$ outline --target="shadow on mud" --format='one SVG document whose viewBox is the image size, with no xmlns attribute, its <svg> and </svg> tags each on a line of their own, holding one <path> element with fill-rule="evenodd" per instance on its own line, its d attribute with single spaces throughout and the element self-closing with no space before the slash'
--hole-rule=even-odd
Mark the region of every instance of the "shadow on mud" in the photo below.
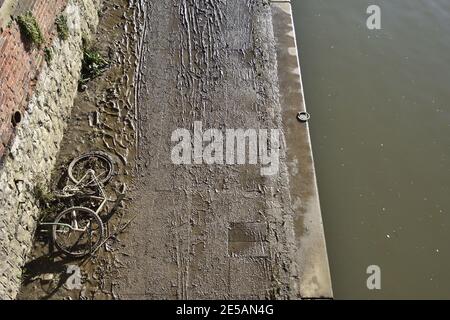
<svg viewBox="0 0 450 320">
<path fill-rule="evenodd" d="M 72 274 L 67 273 L 67 265 L 71 263 L 77 264 L 80 263 L 80 259 L 65 257 L 60 253 L 56 252 L 50 252 L 50 253 L 39 257 L 28 262 L 25 266 L 22 280 L 24 286 L 28 285 L 37 280 L 39 280 L 42 288 L 46 295 L 40 297 L 40 299 L 48 299 L 52 298 L 54 294 L 58 292 L 67 281 Z M 55 274 L 59 276 L 56 282 L 54 276 Z M 48 275 L 52 275 L 51 279 Z"/>
</svg>

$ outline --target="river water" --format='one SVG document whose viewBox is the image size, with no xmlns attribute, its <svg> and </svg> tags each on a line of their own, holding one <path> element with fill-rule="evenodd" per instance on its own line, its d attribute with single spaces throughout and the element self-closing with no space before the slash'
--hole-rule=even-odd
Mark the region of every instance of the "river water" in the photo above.
<svg viewBox="0 0 450 320">
<path fill-rule="evenodd" d="M 450 103 L 450 0 L 293 0 L 297 34 L 307 107 L 312 116 L 310 124 L 335 298 L 450 298 Z M 367 7 L 373 3 L 381 7 L 381 30 L 370 30 L 366 27 Z M 370 265 L 378 265 L 381 269 L 381 290 L 368 290 L 366 269 Z"/>
</svg>

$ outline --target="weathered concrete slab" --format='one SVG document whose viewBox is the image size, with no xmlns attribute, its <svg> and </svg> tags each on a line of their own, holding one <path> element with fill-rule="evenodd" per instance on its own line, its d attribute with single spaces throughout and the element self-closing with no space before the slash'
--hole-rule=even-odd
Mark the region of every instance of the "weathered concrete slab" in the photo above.
<svg viewBox="0 0 450 320">
<path fill-rule="evenodd" d="M 230 165 L 222 164 L 175 165 L 171 160 L 172 132 L 183 127 L 192 132 L 195 121 L 199 121 L 204 129 L 279 129 L 281 125 L 281 112 L 279 100 L 275 48 L 269 2 L 260 0 L 213 0 L 174 0 L 170 1 L 146 1 L 140 8 L 142 23 L 141 55 L 138 73 L 137 106 L 139 113 L 139 140 L 138 176 L 132 196 L 134 201 L 132 210 L 138 214 L 125 245 L 129 250 L 130 257 L 117 291 L 122 298 L 228 299 L 233 298 L 258 299 L 270 298 L 285 299 L 297 297 L 295 276 L 293 223 L 289 199 L 288 180 L 283 147 L 281 147 L 279 169 L 274 176 L 261 176 L 261 164 Z"/>
<path fill-rule="evenodd" d="M 302 298 L 332 298 L 333 296 L 323 227 L 322 222 L 320 205 L 310 139 L 308 125 L 299 122 L 296 117 L 298 112 L 306 111 L 299 60 L 292 14 L 291 4 L 286 1 L 272 1 L 272 11 L 278 61 L 278 73 L 280 89 L 280 99 L 282 110 L 283 124 L 287 146 L 287 160 L 289 171 L 291 201 L 293 206 L 296 241 L 296 260 L 299 267 L 299 293 Z"/>
</svg>

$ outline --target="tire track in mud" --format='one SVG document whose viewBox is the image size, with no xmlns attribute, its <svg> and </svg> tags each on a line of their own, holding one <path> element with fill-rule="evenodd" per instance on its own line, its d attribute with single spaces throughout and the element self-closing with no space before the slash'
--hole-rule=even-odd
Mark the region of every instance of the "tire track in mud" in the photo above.
<svg viewBox="0 0 450 320">
<path fill-rule="evenodd" d="M 193 129 L 194 121 L 202 121 L 203 127 L 223 130 L 227 128 L 281 128 L 281 122 L 276 63 L 269 2 L 264 0 L 174 0 L 166 1 L 146 0 L 124 1 L 116 10 L 123 10 L 126 23 L 106 25 L 106 32 L 100 38 L 109 44 L 108 33 L 123 27 L 126 36 L 116 43 L 122 50 L 111 50 L 118 55 L 119 66 L 123 66 L 120 78 L 112 87 L 99 85 L 99 89 L 112 89 L 106 92 L 89 89 L 79 97 L 71 126 L 76 129 L 67 136 L 66 150 L 61 153 L 60 164 L 82 149 L 100 146 L 118 154 L 124 169 L 117 179 L 130 183 L 132 189 L 121 218 L 137 217 L 125 232 L 111 242 L 108 251 L 100 253 L 83 266 L 83 290 L 69 293 L 62 287 L 52 294 L 52 298 L 78 298 L 223 299 L 234 298 L 238 299 L 291 298 L 296 289 L 294 283 L 296 272 L 292 259 L 293 228 L 284 155 L 285 145 L 282 139 L 280 173 L 271 177 L 260 176 L 260 165 L 241 165 L 237 166 L 205 165 L 175 166 L 171 160 L 171 133 L 178 128 Z M 39 289 L 36 281 L 23 290 L 23 298 L 46 295 L 48 290 Z M 115 1 L 107 1 L 113 8 Z"/>
<path fill-rule="evenodd" d="M 120 298 L 183 299 L 233 298 L 290 298 L 295 290 L 294 279 L 296 272 L 292 260 L 293 229 L 287 178 L 284 160 L 284 142 L 279 176 L 261 177 L 259 165 L 224 166 L 218 165 L 175 166 L 170 160 L 172 131 L 179 128 L 193 129 L 194 121 L 202 121 L 203 127 L 220 129 L 231 128 L 281 128 L 281 121 L 270 7 L 267 0 L 173 0 L 162 3 L 158 1 L 139 1 L 139 13 L 141 34 L 136 101 L 138 112 L 138 141 L 137 176 L 132 196 L 131 210 L 139 214 L 125 241 L 131 252 L 117 286 Z"/>
</svg>

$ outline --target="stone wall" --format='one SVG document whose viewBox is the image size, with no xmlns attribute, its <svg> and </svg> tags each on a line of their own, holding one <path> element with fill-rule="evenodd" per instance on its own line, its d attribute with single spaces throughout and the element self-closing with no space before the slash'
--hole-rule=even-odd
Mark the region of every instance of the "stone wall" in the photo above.
<svg viewBox="0 0 450 320">
<path fill-rule="evenodd" d="M 45 188 L 48 184 L 66 124 L 76 94 L 82 55 L 82 38 L 89 35 L 98 24 L 98 11 L 100 0 L 69 0 L 67 6 L 59 8 L 58 4 L 62 1 L 37 1 L 42 6 L 46 3 L 50 4 L 48 9 L 53 13 L 53 17 L 47 17 L 53 26 L 54 17 L 61 13 L 61 8 L 67 17 L 70 35 L 65 42 L 54 36 L 50 46 L 53 58 L 49 64 L 43 63 L 38 72 L 36 64 L 32 71 L 39 74 L 24 108 L 22 121 L 15 129 L 14 139 L 9 144 L 9 151 L 4 155 L 0 169 L 0 299 L 14 299 L 20 287 L 22 269 L 32 245 L 32 238 L 36 228 L 39 210 L 36 204 L 35 193 L 36 187 Z M 7 68 L 11 74 L 11 69 L 21 68 L 20 64 L 33 63 L 28 61 L 20 61 L 23 57 Z M 19 78 L 15 84 L 8 84 L 14 90 L 22 84 Z M 4 56 L 0 56 L 0 63 L 4 62 Z M 47 34 L 55 32 L 49 28 Z"/>
<path fill-rule="evenodd" d="M 54 23 L 56 18 L 67 4 L 67 0 L 43 1 L 32 0 L 18 1 L 9 0 L 1 10 L 6 13 L 2 16 L 11 15 L 16 17 L 30 10 L 38 23 L 43 35 L 45 42 L 40 48 L 31 45 L 23 35 L 17 23 L 9 23 L 7 27 L 3 28 L 0 35 L 0 159 L 6 152 L 8 147 L 12 142 L 15 130 L 12 120 L 13 115 L 17 112 L 23 113 L 32 94 L 36 79 L 42 69 L 44 60 L 44 48 L 52 43 L 55 33 L 55 28 Z"/>
</svg>

